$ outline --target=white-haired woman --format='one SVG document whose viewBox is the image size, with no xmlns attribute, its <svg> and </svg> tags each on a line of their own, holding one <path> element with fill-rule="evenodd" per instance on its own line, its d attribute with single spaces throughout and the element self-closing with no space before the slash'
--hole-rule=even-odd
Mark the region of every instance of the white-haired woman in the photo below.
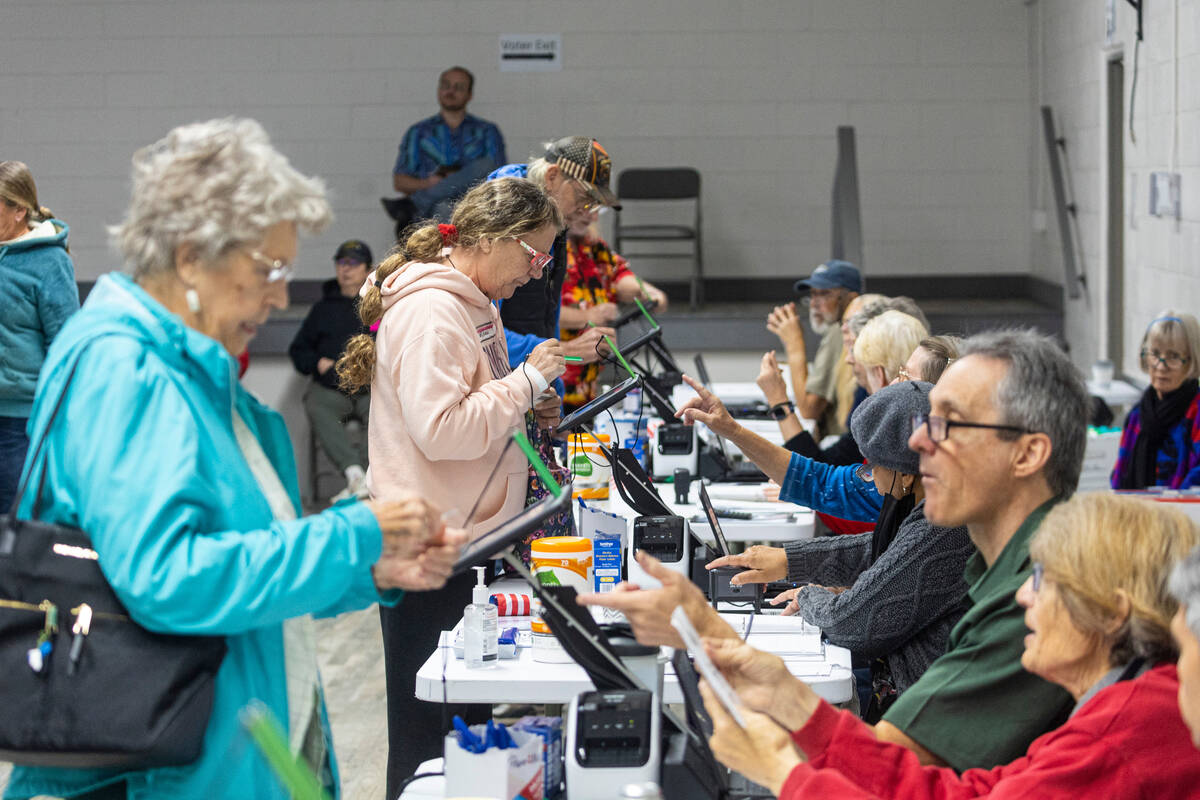
<svg viewBox="0 0 1200 800">
<path fill-rule="evenodd" d="M 12 503 L 28 445 L 26 428 L 39 372 L 49 346 L 67 318 L 80 307 L 73 264 L 67 250 L 68 227 L 39 203 L 35 181 L 28 167 L 20 161 L 4 161 L 0 163 L 0 512 L 8 512 Z"/>
<path fill-rule="evenodd" d="M 252 698 L 264 702 L 283 723 L 295 754 L 309 764 L 336 796 L 337 776 L 317 672 L 310 614 L 330 614 L 396 598 L 392 588 L 427 589 L 443 584 L 465 535 L 443 530 L 437 510 L 416 497 L 344 506 L 302 519 L 291 443 L 281 417 L 255 400 L 237 381 L 236 358 L 274 309 L 286 306 L 299 229 L 316 230 L 331 216 L 321 182 L 295 171 L 255 121 L 226 119 L 182 126 L 134 155 L 132 199 L 125 220 L 111 230 L 130 274 L 105 275 L 50 349 L 32 414 L 31 439 L 46 436 L 45 454 L 25 465 L 32 487 L 44 482 L 38 518 L 80 528 L 89 533 L 103 573 L 135 621 L 153 631 L 226 637 L 227 647 L 200 758 L 189 765 L 136 771 L 15 768 L 5 797 L 209 798 L 235 796 L 278 799 L 288 796 L 238 728 L 237 714 Z M 18 508 L 22 518 L 31 515 L 36 499 L 28 492 Z M 64 399 L 57 419 L 47 424 L 60 394 Z"/>
<path fill-rule="evenodd" d="M 1140 365 L 1150 378 L 1150 383 L 1137 406 L 1130 411 L 1126 419 L 1111 480 L 1113 489 L 1140 489 L 1155 486 L 1177 489 L 1200 485 L 1200 365 L 1200 324 L 1193 315 L 1166 308 L 1147 327 L 1140 349 Z"/>
<path fill-rule="evenodd" d="M 889 310 L 870 320 L 857 336 L 854 345 L 854 358 L 864 371 L 868 385 L 867 390 L 872 393 L 892 382 L 920 344 L 929 334 L 926 326 L 913 316 L 896 310 Z"/>
</svg>

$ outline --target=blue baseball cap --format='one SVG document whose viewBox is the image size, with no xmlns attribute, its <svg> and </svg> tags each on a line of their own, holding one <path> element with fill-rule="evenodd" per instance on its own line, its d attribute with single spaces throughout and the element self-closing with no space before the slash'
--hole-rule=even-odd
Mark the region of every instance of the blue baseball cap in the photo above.
<svg viewBox="0 0 1200 800">
<path fill-rule="evenodd" d="M 841 260 L 831 260 L 818 266 L 809 278 L 797 281 L 794 285 L 795 290 L 801 294 L 813 289 L 827 290 L 840 288 L 859 293 L 863 290 L 862 278 L 860 272 L 852 263 Z"/>
</svg>

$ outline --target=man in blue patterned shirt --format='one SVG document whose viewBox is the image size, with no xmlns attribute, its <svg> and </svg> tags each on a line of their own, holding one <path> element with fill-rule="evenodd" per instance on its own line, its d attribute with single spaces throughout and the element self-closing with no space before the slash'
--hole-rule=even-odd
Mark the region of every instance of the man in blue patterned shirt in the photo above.
<svg viewBox="0 0 1200 800">
<path fill-rule="evenodd" d="M 410 127 L 403 138 L 393 172 L 394 189 L 406 194 L 413 205 L 412 215 L 419 218 L 435 217 L 447 223 L 454 204 L 471 186 L 485 178 L 489 172 L 507 161 L 503 137 L 495 124 L 468 114 L 465 109 L 472 98 L 474 76 L 462 66 L 453 66 L 440 75 L 438 87 L 439 113 Z"/>
</svg>

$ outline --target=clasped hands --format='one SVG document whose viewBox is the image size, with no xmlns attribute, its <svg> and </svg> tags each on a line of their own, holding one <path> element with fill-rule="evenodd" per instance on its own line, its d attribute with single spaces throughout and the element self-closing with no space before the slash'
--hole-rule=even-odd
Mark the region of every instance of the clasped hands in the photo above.
<svg viewBox="0 0 1200 800">
<path fill-rule="evenodd" d="M 466 530 L 447 527 L 439 511 L 429 502 L 415 495 L 392 500 L 372 500 L 364 502 L 375 516 L 383 535 L 383 546 L 380 558 L 371 568 L 377 588 L 381 591 L 394 589 L 427 590 L 441 588 L 450 576 L 454 564 L 467 540 Z"/>
</svg>

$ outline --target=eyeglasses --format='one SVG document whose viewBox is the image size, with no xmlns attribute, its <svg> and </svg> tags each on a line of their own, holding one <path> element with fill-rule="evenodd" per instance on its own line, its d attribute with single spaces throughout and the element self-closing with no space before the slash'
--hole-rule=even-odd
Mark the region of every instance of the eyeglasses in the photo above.
<svg viewBox="0 0 1200 800">
<path fill-rule="evenodd" d="M 1042 586 L 1044 578 L 1044 567 L 1042 563 L 1038 562 L 1034 562 L 1032 565 L 1032 589 L 1035 593 L 1039 592 Z"/>
<path fill-rule="evenodd" d="M 828 298 L 838 296 L 841 290 L 837 289 L 828 289 L 824 290 L 814 289 L 801 298 L 801 305 L 805 307 L 809 307 L 815 303 L 823 302 Z"/>
<path fill-rule="evenodd" d="M 585 185 L 578 179 L 572 177 L 572 183 L 575 193 L 575 200 L 578 212 L 589 212 L 603 206 L 602 202 L 598 202 Z"/>
<path fill-rule="evenodd" d="M 265 278 L 267 283 L 290 282 L 294 279 L 295 267 L 278 259 L 272 259 L 255 250 L 248 253 L 251 259 L 268 268 Z"/>
<path fill-rule="evenodd" d="M 1140 358 L 1150 366 L 1161 363 L 1168 368 L 1173 369 L 1181 367 L 1189 362 L 1190 358 L 1171 351 L 1165 353 L 1161 353 L 1156 350 L 1148 350 L 1144 349 L 1140 351 Z"/>
<path fill-rule="evenodd" d="M 865 462 L 856 468 L 855 473 L 858 478 L 864 482 L 869 483 L 873 481 L 873 467 L 869 462 Z"/>
<path fill-rule="evenodd" d="M 368 266 L 364 262 L 351 258 L 345 258 L 335 261 L 335 267 L 340 268 L 353 268 L 364 267 Z"/>
<path fill-rule="evenodd" d="M 949 420 L 944 417 L 922 414 L 916 414 L 911 417 L 912 432 L 916 433 L 922 426 L 926 426 L 929 439 L 936 444 L 947 440 L 951 427 L 1002 430 L 1025 434 L 1037 432 L 1016 426 L 977 423 Z"/>
<path fill-rule="evenodd" d="M 544 253 L 534 248 L 518 237 L 514 237 L 515 241 L 524 249 L 529 256 L 530 265 L 532 269 L 540 270 L 547 266 L 554 258 L 551 254 Z"/>
<path fill-rule="evenodd" d="M 896 377 L 898 381 L 903 382 L 914 380 L 908 371 L 903 365 L 898 369 Z"/>
</svg>

